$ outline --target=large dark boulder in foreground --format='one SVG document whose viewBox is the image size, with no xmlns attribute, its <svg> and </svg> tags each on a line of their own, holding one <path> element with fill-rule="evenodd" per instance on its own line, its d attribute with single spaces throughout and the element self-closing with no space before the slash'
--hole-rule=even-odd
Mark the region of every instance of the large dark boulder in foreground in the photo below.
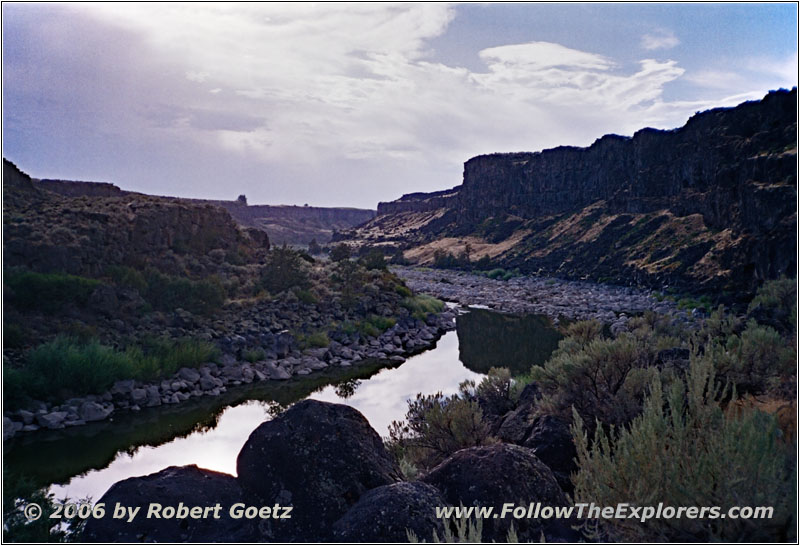
<svg viewBox="0 0 800 546">
<path fill-rule="evenodd" d="M 378 434 L 373 430 L 364 416 L 352 407 L 306 399 L 296 404 L 275 419 L 262 424 L 252 433 L 239 454 L 237 462 L 238 478 L 247 501 L 294 506 L 290 520 L 266 520 L 259 525 L 264 540 L 318 541 L 329 539 L 331 526 L 369 490 L 399 481 L 400 473 Z"/>
<path fill-rule="evenodd" d="M 374 489 L 368 492 L 333 525 L 333 541 L 340 542 L 370 543 L 377 542 L 408 542 L 408 531 L 412 531 L 420 541 L 432 542 L 434 531 L 439 537 L 443 536 L 443 521 L 436 519 L 436 506 L 447 506 L 438 490 L 430 485 L 419 482 L 400 482 Z"/>
<path fill-rule="evenodd" d="M 88 542 L 248 542 L 255 540 L 254 528 L 246 519 L 230 519 L 229 510 L 232 505 L 242 501 L 242 494 L 236 479 L 229 475 L 199 468 L 195 465 L 181 467 L 173 466 L 147 476 L 130 478 L 116 483 L 97 501 L 105 504 L 105 516 L 100 519 L 88 518 L 81 540 Z M 188 507 L 222 505 L 217 520 L 209 513 L 207 518 L 192 519 L 191 517 L 166 519 L 147 518 L 148 507 L 152 502 L 177 508 L 181 502 Z M 117 503 L 124 507 L 141 507 L 132 521 L 113 518 L 114 510 Z"/>
<path fill-rule="evenodd" d="M 559 418 L 549 415 L 543 415 L 536 418 L 529 435 L 523 445 L 531 449 L 538 458 L 553 471 L 554 475 L 562 490 L 570 494 L 574 491 L 574 487 L 570 479 L 570 474 L 579 470 L 575 461 L 577 454 L 568 423 Z"/>
<path fill-rule="evenodd" d="M 568 506 L 568 501 L 549 468 L 536 457 L 530 449 L 510 444 L 497 444 L 460 450 L 420 479 L 438 488 L 449 505 L 494 507 L 494 513 L 501 513 L 504 503 L 527 506 L 531 503 L 540 502 L 542 506 Z M 494 541 L 505 542 L 512 522 L 521 541 L 538 541 L 543 533 L 547 541 L 576 540 L 580 538 L 569 526 L 568 522 L 560 520 L 515 519 L 509 516 L 483 520 L 482 540 L 486 542 Z"/>
</svg>

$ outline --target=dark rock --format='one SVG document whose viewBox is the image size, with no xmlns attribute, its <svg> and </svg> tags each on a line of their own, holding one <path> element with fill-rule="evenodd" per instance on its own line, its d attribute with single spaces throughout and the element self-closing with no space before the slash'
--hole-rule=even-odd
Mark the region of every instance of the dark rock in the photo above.
<svg viewBox="0 0 800 546">
<path fill-rule="evenodd" d="M 238 478 L 247 499 L 294 506 L 293 519 L 262 523 L 261 530 L 265 539 L 314 541 L 328 538 L 332 524 L 342 516 L 368 490 L 398 481 L 400 474 L 381 439 L 361 413 L 348 406 L 308 400 L 296 404 L 275 419 L 262 424 L 252 433 L 239 454 L 237 461 Z"/>
<path fill-rule="evenodd" d="M 530 449 L 508 444 L 498 444 L 459 450 L 420 479 L 438 488 L 449 505 L 480 506 L 491 506 L 500 511 L 505 503 L 528 506 L 530 502 L 550 506 L 568 506 L 568 501 L 549 468 L 537 458 Z M 569 527 L 563 521 L 553 520 L 517 519 L 508 517 L 483 520 L 483 541 L 505 541 L 512 522 L 521 541 L 538 541 L 542 533 L 548 538 L 569 535 Z"/>
<path fill-rule="evenodd" d="M 521 393 L 517 403 L 517 407 L 504 415 L 497 428 L 495 433 L 499 439 L 505 442 L 522 445 L 527 437 L 528 437 L 533 426 L 533 412 L 538 401 L 541 397 L 541 392 L 536 382 L 526 385 Z"/>
<path fill-rule="evenodd" d="M 85 402 L 80 407 L 79 412 L 80 419 L 86 422 L 97 421 L 102 420 L 109 416 L 112 412 L 112 410 L 108 409 L 96 402 Z"/>
<path fill-rule="evenodd" d="M 544 415 L 537 418 L 528 436 L 523 445 L 531 449 L 539 459 L 551 469 L 560 487 L 566 492 L 571 494 L 574 488 L 570 478 L 571 473 L 577 471 L 577 466 L 575 462 L 576 452 L 569 426 L 566 422 L 556 417 L 548 415 Z"/>
<path fill-rule="evenodd" d="M 362 496 L 333 527 L 333 539 L 337 542 L 366 543 L 375 542 L 408 542 L 408 531 L 412 531 L 419 540 L 431 541 L 435 531 L 439 537 L 443 536 L 443 522 L 436 518 L 435 508 L 446 505 L 438 490 L 432 486 L 419 482 L 401 482 L 372 489 Z"/>
<path fill-rule="evenodd" d="M 194 465 L 179 467 L 173 466 L 148 476 L 130 478 L 116 483 L 97 501 L 105 503 L 105 516 L 99 519 L 89 518 L 83 533 L 82 540 L 89 542 L 229 542 L 252 541 L 256 538 L 254 527 L 245 519 L 231 519 L 228 511 L 233 504 L 242 502 L 242 494 L 236 479 L 229 475 L 199 468 Z M 212 511 L 207 518 L 193 519 L 189 517 L 181 519 L 147 518 L 148 507 L 153 503 L 175 507 L 182 503 L 186 506 L 214 507 L 218 502 L 222 508 L 218 513 L 219 519 L 214 518 Z M 126 507 L 141 507 L 133 522 L 112 518 L 114 507 L 118 503 Z"/>
</svg>

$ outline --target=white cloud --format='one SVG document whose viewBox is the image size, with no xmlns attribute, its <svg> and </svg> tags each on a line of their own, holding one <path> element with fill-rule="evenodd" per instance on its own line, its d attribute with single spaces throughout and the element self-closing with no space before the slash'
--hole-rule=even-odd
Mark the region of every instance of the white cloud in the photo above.
<svg viewBox="0 0 800 546">
<path fill-rule="evenodd" d="M 121 4 L 79 4 L 58 8 L 100 24 L 115 45 L 108 59 L 86 53 L 101 50 L 90 40 L 74 53 L 75 63 L 97 64 L 96 72 L 72 82 L 57 78 L 49 82 L 20 71 L 5 81 L 30 86 L 31 92 L 71 90 L 64 107 L 83 112 L 96 109 L 84 128 L 102 127 L 166 150 L 180 149 L 181 157 L 202 157 L 206 164 L 220 163 L 218 170 L 200 169 L 190 175 L 196 196 L 219 186 L 220 174 L 234 169 L 251 178 L 229 193 L 246 193 L 252 202 L 313 202 L 316 195 L 324 203 L 371 205 L 409 191 L 441 189 L 460 183 L 461 164 L 473 155 L 496 151 L 536 150 L 562 144 L 587 145 L 606 132 L 629 134 L 646 124 L 664 128 L 678 126 L 695 110 L 718 105 L 716 101 L 677 103 L 663 100 L 664 87 L 684 76 L 684 69 L 674 60 L 643 59 L 628 67 L 604 55 L 540 41 L 487 48 L 478 53 L 486 68 L 482 72 L 430 61 L 429 42 L 445 32 L 455 13 L 447 4 Z M 77 43 L 67 30 L 76 27 L 73 20 L 62 35 L 42 30 L 43 41 L 57 53 Z M 102 86 L 85 86 L 86 81 L 102 81 Z"/>
<path fill-rule="evenodd" d="M 676 47 L 680 42 L 679 40 L 671 30 L 659 29 L 653 32 L 643 35 L 641 39 L 641 46 L 647 50 L 670 49 Z"/>
</svg>

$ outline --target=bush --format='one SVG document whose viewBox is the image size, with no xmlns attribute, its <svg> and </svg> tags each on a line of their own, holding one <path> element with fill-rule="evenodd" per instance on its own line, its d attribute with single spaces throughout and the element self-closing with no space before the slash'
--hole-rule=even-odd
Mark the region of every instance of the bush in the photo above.
<svg viewBox="0 0 800 546">
<path fill-rule="evenodd" d="M 539 383 L 545 393 L 540 407 L 568 419 L 573 406 L 583 419 L 593 425 L 597 419 L 604 424 L 620 425 L 628 422 L 640 412 L 647 388 L 659 371 L 654 366 L 655 357 L 646 342 L 627 332 L 614 339 L 596 338 L 585 344 L 576 337 L 568 337 L 562 340 L 551 358 L 542 366 L 534 366 L 531 370 L 531 378 Z"/>
<path fill-rule="evenodd" d="M 144 275 L 139 271 L 130 267 L 124 266 L 107 266 L 105 272 L 117 285 L 136 289 L 141 294 L 145 294 L 147 287 L 147 282 Z"/>
<path fill-rule="evenodd" d="M 462 398 L 457 395 L 446 397 L 440 393 L 432 395 L 418 394 L 415 400 L 409 402 L 409 407 L 403 422 L 394 421 L 390 427 L 388 446 L 398 460 L 405 459 L 417 467 L 430 468 L 457 451 L 464 448 L 491 444 L 497 441 L 490 434 L 488 425 L 483 420 L 481 409 L 475 401 Z"/>
<path fill-rule="evenodd" d="M 300 334 L 296 336 L 299 346 L 304 349 L 312 347 L 317 348 L 322 348 L 330 346 L 330 340 L 326 332 L 320 331 L 307 334 Z"/>
<path fill-rule="evenodd" d="M 379 248 L 372 248 L 367 253 L 360 261 L 367 270 L 385 270 L 387 266 L 384 254 Z"/>
<path fill-rule="evenodd" d="M 260 283 L 262 287 L 274 295 L 294 287 L 305 288 L 309 285 L 308 276 L 300 254 L 284 245 L 273 249 L 269 252 L 265 265 L 262 270 Z"/>
<path fill-rule="evenodd" d="M 599 425 L 590 444 L 580 416 L 576 411 L 573 432 L 579 469 L 574 478 L 576 502 L 591 502 L 601 506 L 614 506 L 620 502 L 637 506 L 718 506 L 724 511 L 733 506 L 773 506 L 775 511 L 771 519 L 692 519 L 688 518 L 639 520 L 607 519 L 589 526 L 605 541 L 648 542 L 777 542 L 794 541 L 795 479 L 793 465 L 793 447 L 779 444 L 775 418 L 756 411 L 725 415 L 719 404 L 724 395 L 715 385 L 713 367 L 709 360 L 693 359 L 687 380 L 673 382 L 665 397 L 660 381 L 654 381 L 642 415 L 633 420 L 630 427 L 608 434 Z"/>
<path fill-rule="evenodd" d="M 364 272 L 360 265 L 348 259 L 345 259 L 338 262 L 335 267 L 332 279 L 339 287 L 341 294 L 342 303 L 346 306 L 353 306 L 356 302 L 359 294 L 363 288 L 364 278 Z"/>
<path fill-rule="evenodd" d="M 442 312 L 444 308 L 444 302 L 431 296 L 423 294 L 419 294 L 415 296 L 404 298 L 400 304 L 411 312 L 413 317 L 424 321 L 428 314 Z"/>
<path fill-rule="evenodd" d="M 307 304 L 315 304 L 319 302 L 319 300 L 315 294 L 309 290 L 303 289 L 296 289 L 294 292 L 300 302 Z"/>
<path fill-rule="evenodd" d="M 509 369 L 492 367 L 484 378 L 475 387 L 475 381 L 469 380 L 464 382 L 459 386 L 462 397 L 477 401 L 485 416 L 501 416 L 515 407 L 519 392 L 515 388 Z"/>
<path fill-rule="evenodd" d="M 796 334 L 797 322 L 797 280 L 781 277 L 780 279 L 768 281 L 759 288 L 756 295 L 748 307 L 748 314 L 755 318 L 758 322 L 772 326 L 783 334 Z"/>
<path fill-rule="evenodd" d="M 57 311 L 68 305 L 85 306 L 94 290 L 101 285 L 100 281 L 83 277 L 61 273 L 39 273 L 28 271 L 13 270 L 5 272 L 3 282 L 13 293 L 13 302 L 19 308 L 39 310 L 49 312 Z"/>
<path fill-rule="evenodd" d="M 147 287 L 144 297 L 153 308 L 164 311 L 173 311 L 178 308 L 199 314 L 210 315 L 224 305 L 226 293 L 220 280 L 215 276 L 196 281 L 186 278 L 169 276 L 152 269 L 146 271 L 145 276 Z"/>
<path fill-rule="evenodd" d="M 714 363 L 719 373 L 726 379 L 735 384 L 740 392 L 761 393 L 784 378 L 796 373 L 796 351 L 793 345 L 787 344 L 777 331 L 768 326 L 761 326 L 751 319 L 739 336 L 733 334 L 727 337 L 724 343 L 720 341 L 711 341 L 705 345 L 702 358 Z"/>
<path fill-rule="evenodd" d="M 243 358 L 248 362 L 252 363 L 266 359 L 266 354 L 264 350 L 260 348 L 255 349 L 249 349 L 243 352 Z"/>
<path fill-rule="evenodd" d="M 330 257 L 331 261 L 336 262 L 341 262 L 350 259 L 351 255 L 351 251 L 349 246 L 343 243 L 341 243 L 332 249 L 330 253 Z"/>
<path fill-rule="evenodd" d="M 123 352 L 102 344 L 96 339 L 84 343 L 74 338 L 60 336 L 31 350 L 26 356 L 25 365 L 21 368 L 4 367 L 4 380 L 5 402 L 11 407 L 20 407 L 31 398 L 53 401 L 60 401 L 71 397 L 100 393 L 108 389 L 115 381 L 123 379 L 135 379 L 150 380 L 172 375 L 182 367 L 193 367 L 216 359 L 219 353 L 217 348 L 210 343 L 187 339 L 177 341 L 164 338 L 147 339 L 142 347 L 130 347 Z"/>
</svg>

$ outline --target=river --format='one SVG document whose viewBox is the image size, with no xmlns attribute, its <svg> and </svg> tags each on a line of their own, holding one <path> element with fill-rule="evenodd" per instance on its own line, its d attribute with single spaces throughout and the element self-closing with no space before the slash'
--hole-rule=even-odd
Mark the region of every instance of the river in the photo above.
<svg viewBox="0 0 800 546">
<path fill-rule="evenodd" d="M 460 383 L 467 379 L 480 380 L 492 365 L 509 367 L 515 374 L 524 373 L 534 364 L 543 362 L 557 345 L 560 335 L 545 317 L 534 315 L 516 316 L 475 309 L 458 317 L 457 328 L 441 337 L 434 348 L 411 357 L 395 368 L 379 363 L 363 364 L 348 370 L 325 371 L 303 378 L 236 387 L 216 398 L 199 399 L 175 406 L 150 408 L 137 413 L 125 413 L 105 422 L 20 437 L 4 443 L 4 471 L 13 483 L 24 477 L 33 487 L 49 487 L 57 498 L 98 500 L 113 483 L 130 477 L 150 474 L 169 466 L 195 464 L 200 467 L 236 475 L 236 456 L 252 431 L 261 423 L 293 403 L 307 398 L 350 405 L 360 411 L 382 436 L 387 436 L 390 422 L 404 418 L 408 401 L 421 392 L 450 394 L 456 392 Z"/>
</svg>

